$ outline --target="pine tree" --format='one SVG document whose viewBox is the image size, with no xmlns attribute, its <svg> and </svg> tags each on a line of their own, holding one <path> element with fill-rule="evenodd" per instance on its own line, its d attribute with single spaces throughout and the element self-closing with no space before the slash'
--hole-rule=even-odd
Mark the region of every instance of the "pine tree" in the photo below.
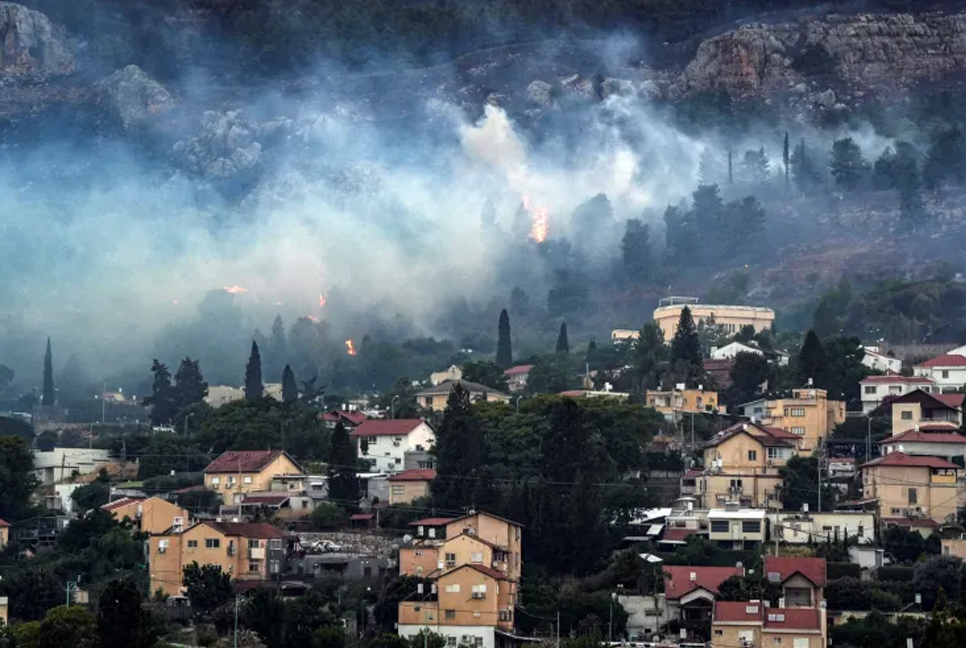
<svg viewBox="0 0 966 648">
<path fill-rule="evenodd" d="M 791 168 L 795 184 L 798 191 L 803 194 L 817 187 L 821 182 L 821 175 L 806 148 L 804 137 L 802 138 L 792 154 L 791 163 Z"/>
<path fill-rule="evenodd" d="M 44 359 L 43 380 L 42 405 L 47 407 L 55 405 L 55 393 L 53 375 L 52 351 L 50 338 L 48 336 Z"/>
<path fill-rule="evenodd" d="M 507 310 L 503 309 L 500 314 L 498 328 L 498 338 L 496 356 L 496 363 L 503 369 L 509 368 L 512 364 L 512 354 L 511 333 L 509 317 Z"/>
<path fill-rule="evenodd" d="M 292 403 L 297 401 L 299 396 L 297 383 L 294 373 L 289 364 L 286 364 L 283 370 L 282 377 L 282 395 L 284 403 Z"/>
<path fill-rule="evenodd" d="M 783 154 L 784 173 L 786 189 L 789 187 L 789 168 L 790 160 L 789 137 L 787 130 L 784 135 Z"/>
<path fill-rule="evenodd" d="M 253 340 L 250 355 L 246 368 L 244 392 L 247 400 L 256 400 L 262 398 L 264 394 L 264 385 L 262 379 L 262 368 L 259 350 L 257 343 Z"/>
<path fill-rule="evenodd" d="M 271 381 L 279 379 L 283 370 L 288 354 L 284 323 L 280 315 L 277 315 L 273 323 L 271 330 L 268 351 L 268 357 L 269 361 L 267 374 Z"/>
<path fill-rule="evenodd" d="M 809 329 L 798 357 L 798 374 L 801 385 L 806 385 L 811 378 L 814 385 L 820 387 L 824 385 L 826 381 L 829 364 L 820 340 L 814 330 Z"/>
<path fill-rule="evenodd" d="M 555 352 L 558 353 L 569 353 L 569 341 L 568 339 L 566 323 L 562 321 L 559 331 Z"/>
<path fill-rule="evenodd" d="M 681 366 L 686 373 L 685 382 L 691 386 L 695 385 L 703 374 L 703 365 L 700 338 L 690 308 L 686 306 L 682 309 L 676 331 L 671 344 L 671 364 L 677 366 Z"/>
<path fill-rule="evenodd" d="M 766 183 L 770 176 L 770 168 L 769 161 L 763 146 L 757 150 L 750 150 L 745 152 L 742 163 L 743 167 L 744 179 L 749 182 L 758 183 Z"/>
<path fill-rule="evenodd" d="M 437 478 L 430 485 L 435 506 L 442 509 L 459 510 L 474 505 L 474 496 L 479 488 L 479 468 L 486 464 L 486 446 L 481 421 L 472 407 L 469 394 L 461 385 L 456 385 L 451 392 L 436 437 Z"/>
<path fill-rule="evenodd" d="M 341 507 L 349 509 L 353 508 L 357 505 L 359 498 L 359 487 L 356 475 L 356 452 L 350 436 L 341 420 L 333 430 L 330 442 L 330 462 L 328 486 L 328 498 Z"/>
<path fill-rule="evenodd" d="M 184 357 L 175 376 L 176 383 L 173 392 L 173 407 L 176 412 L 197 403 L 203 402 L 208 393 L 208 383 L 204 381 L 198 360 L 194 360 L 189 357 Z"/>
<path fill-rule="evenodd" d="M 651 267 L 649 231 L 649 225 L 637 218 L 632 218 L 627 220 L 624 234 L 621 241 L 621 250 L 623 263 L 626 274 L 632 281 L 639 282 L 647 278 Z"/>
<path fill-rule="evenodd" d="M 829 163 L 830 169 L 838 187 L 851 191 L 857 189 L 868 166 L 862 155 L 861 149 L 852 138 L 843 138 L 834 142 Z"/>
<path fill-rule="evenodd" d="M 170 424 L 176 412 L 175 396 L 170 373 L 166 365 L 154 358 L 151 369 L 153 376 L 151 397 L 145 399 L 144 404 L 151 406 L 150 420 L 153 426 L 160 426 Z"/>
</svg>

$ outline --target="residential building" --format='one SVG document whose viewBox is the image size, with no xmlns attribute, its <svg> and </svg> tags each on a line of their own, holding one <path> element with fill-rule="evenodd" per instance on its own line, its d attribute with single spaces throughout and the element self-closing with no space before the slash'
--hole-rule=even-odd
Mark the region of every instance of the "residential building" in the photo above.
<svg viewBox="0 0 966 648">
<path fill-rule="evenodd" d="M 203 521 L 179 533 L 174 531 L 149 537 L 149 570 L 152 593 L 161 590 L 170 595 L 182 594 L 182 574 L 184 567 L 194 562 L 200 565 L 217 565 L 234 580 L 249 581 L 263 581 L 282 576 L 288 552 L 288 536 L 278 528 L 266 523 L 242 523 Z"/>
<path fill-rule="evenodd" d="M 435 439 L 435 433 L 431 426 L 421 419 L 368 419 L 351 432 L 350 436 L 357 441 L 359 457 L 369 462 L 371 470 L 392 473 L 403 472 L 405 453 L 414 451 L 421 452 L 429 451 Z"/>
<path fill-rule="evenodd" d="M 768 427 L 780 428 L 801 438 L 799 451 L 804 454 L 810 454 L 822 445 L 834 427 L 845 420 L 845 402 L 828 400 L 826 390 L 808 387 L 805 388 L 792 390 L 791 397 L 774 400 L 755 401 L 742 405 L 745 415 L 750 417 L 754 421 Z"/>
<path fill-rule="evenodd" d="M 879 347 L 875 346 L 863 346 L 864 351 L 864 355 L 861 363 L 874 371 L 878 371 L 887 374 L 900 374 L 902 367 L 902 360 L 893 356 L 882 353 Z"/>
<path fill-rule="evenodd" d="M 825 610 L 821 608 L 794 608 L 766 607 L 765 602 L 757 601 L 718 601 L 714 605 L 711 644 L 711 648 L 827 648 L 827 626 Z"/>
<path fill-rule="evenodd" d="M 932 379 L 937 387 L 943 392 L 961 389 L 966 383 L 966 356 L 954 353 L 949 353 L 928 360 L 914 366 L 914 375 L 928 377 Z"/>
<path fill-rule="evenodd" d="M 960 538 L 952 539 L 941 539 L 942 555 L 957 557 L 966 560 L 966 534 L 961 534 Z"/>
<path fill-rule="evenodd" d="M 10 524 L 4 520 L 0 518 L 0 551 L 9 543 Z"/>
<path fill-rule="evenodd" d="M 707 391 L 700 387 L 696 389 L 686 388 L 683 384 L 679 384 L 673 390 L 657 391 L 647 390 L 645 396 L 647 406 L 657 410 L 669 419 L 677 419 L 686 414 L 696 414 L 713 413 L 718 411 L 718 394 L 714 391 Z"/>
<path fill-rule="evenodd" d="M 505 370 L 504 374 L 507 380 L 508 390 L 514 393 L 523 391 L 526 387 L 529 373 L 534 366 L 533 364 L 515 366 Z"/>
<path fill-rule="evenodd" d="M 410 503 L 415 499 L 429 495 L 430 484 L 436 477 L 436 469 L 430 469 L 420 470 L 415 469 L 404 471 L 390 476 L 388 480 L 390 484 L 390 490 L 389 505 Z"/>
<path fill-rule="evenodd" d="M 404 452 L 403 470 L 422 470 L 435 469 L 437 464 L 435 456 L 427 450 L 413 451 Z"/>
<path fill-rule="evenodd" d="M 313 576 L 317 579 L 323 579 L 328 577 L 335 576 L 345 581 L 371 580 L 376 581 L 390 570 L 391 562 L 389 558 L 385 556 L 348 554 L 344 553 L 324 553 L 322 554 L 310 554 L 289 561 L 289 574 L 300 576 Z"/>
<path fill-rule="evenodd" d="M 629 398 L 630 394 L 625 392 L 615 392 L 608 388 L 611 385 L 607 384 L 604 390 L 583 389 L 567 390 L 559 393 L 560 396 L 572 398 L 611 398 L 621 400 Z"/>
<path fill-rule="evenodd" d="M 4 627 L 8 625 L 8 620 L 9 598 L 5 596 L 0 597 L 0 627 Z"/>
<path fill-rule="evenodd" d="M 640 330 L 624 329 L 616 329 L 611 331 L 611 337 L 612 343 L 616 345 L 623 343 L 632 342 L 638 339 L 640 334 Z"/>
<path fill-rule="evenodd" d="M 878 569 L 884 565 L 884 549 L 871 545 L 853 545 L 848 548 L 849 562 L 858 564 L 863 571 Z"/>
<path fill-rule="evenodd" d="M 135 524 L 140 531 L 153 535 L 159 534 L 171 531 L 177 532 L 182 530 L 190 524 L 191 517 L 189 512 L 173 503 L 159 497 L 155 496 L 148 498 L 136 498 L 126 497 L 104 504 L 102 508 L 111 513 L 118 521 L 127 519 Z"/>
<path fill-rule="evenodd" d="M 494 401 L 509 402 L 511 396 L 481 384 L 463 380 L 447 380 L 419 392 L 415 396 L 418 405 L 432 411 L 440 412 L 445 410 L 450 393 L 458 385 L 468 392 L 471 401 Z"/>
<path fill-rule="evenodd" d="M 707 535 L 707 510 L 695 509 L 695 497 L 681 497 L 675 502 L 670 514 L 665 516 L 665 525 L 660 537 L 657 542 L 663 549 L 672 551 L 678 547 L 686 544 L 688 538 L 692 535 Z"/>
<path fill-rule="evenodd" d="M 214 386 L 209 386 L 207 394 L 203 400 L 210 406 L 214 408 L 218 408 L 225 404 L 239 400 L 244 399 L 244 391 L 242 388 L 224 385 L 218 385 Z"/>
<path fill-rule="evenodd" d="M 747 353 L 765 357 L 768 361 L 779 366 L 787 366 L 789 362 L 789 354 L 783 351 L 770 349 L 762 349 L 754 340 L 746 342 L 740 342 L 734 341 L 721 347 L 716 347 L 711 349 L 710 356 L 712 360 L 720 360 L 733 359 L 740 353 Z"/>
<path fill-rule="evenodd" d="M 729 578 L 743 575 L 743 569 L 738 567 L 680 566 L 662 566 L 664 577 L 668 621 L 678 621 L 690 630 L 703 630 L 705 634 L 711 621 L 712 607 L 720 585 Z"/>
<path fill-rule="evenodd" d="M 731 387 L 733 382 L 731 374 L 734 364 L 734 360 L 719 360 L 703 359 L 703 365 L 704 371 L 707 376 L 709 381 L 723 391 Z"/>
<path fill-rule="evenodd" d="M 963 394 L 953 394 L 929 393 L 922 389 L 915 389 L 903 395 L 890 400 L 887 404 L 891 410 L 892 420 L 892 434 L 897 435 L 918 426 L 934 423 L 952 423 L 958 425 L 962 424 L 962 416 Z"/>
<path fill-rule="evenodd" d="M 299 490 L 305 490 L 304 481 L 305 470 L 283 450 L 266 450 L 264 451 L 228 451 L 221 454 L 204 469 L 205 486 L 221 495 L 223 501 L 227 504 L 239 505 L 247 494 L 271 490 L 273 479 L 280 475 L 301 476 L 303 481 Z"/>
<path fill-rule="evenodd" d="M 707 515 L 709 540 L 716 542 L 723 548 L 749 549 L 757 546 L 766 540 L 767 527 L 766 510 L 743 508 L 729 504 L 725 508 L 709 510 Z"/>
<path fill-rule="evenodd" d="M 923 538 L 927 538 L 936 532 L 940 528 L 940 523 L 929 517 L 922 517 L 918 516 L 912 517 L 883 517 L 879 519 L 883 530 L 893 527 L 900 527 L 920 534 Z"/>
<path fill-rule="evenodd" d="M 904 376 L 896 374 L 869 376 L 860 381 L 860 394 L 863 414 L 867 415 L 881 406 L 886 399 L 903 395 L 918 388 L 928 393 L 933 390 L 934 384 L 931 378 L 924 376 Z"/>
<path fill-rule="evenodd" d="M 767 581 L 781 586 L 783 604 L 778 607 L 791 608 L 799 607 L 812 608 L 819 608 L 824 600 L 824 589 L 827 578 L 827 566 L 825 558 L 765 556 L 764 573 Z"/>
<path fill-rule="evenodd" d="M 853 457 L 830 457 L 827 462 L 827 469 L 829 478 L 833 480 L 850 481 L 856 476 L 857 472 L 855 458 Z"/>
<path fill-rule="evenodd" d="M 853 539 L 860 545 L 875 543 L 876 522 L 874 513 L 870 511 L 796 512 L 769 513 L 767 517 L 771 525 L 771 536 L 785 543 L 803 545 L 820 543 L 827 539 Z"/>
<path fill-rule="evenodd" d="M 75 475 L 82 475 L 96 473 L 99 467 L 110 460 L 109 451 L 102 449 L 74 448 L 54 448 L 53 450 L 34 453 L 34 473 L 43 485 L 50 485 L 69 480 Z"/>
<path fill-rule="evenodd" d="M 681 313 L 685 307 L 689 307 L 696 325 L 711 320 L 730 334 L 737 334 L 743 327 L 752 326 L 757 333 L 771 329 L 775 318 L 774 310 L 768 308 L 747 306 L 699 304 L 696 298 L 684 297 L 670 297 L 661 300 L 659 306 L 654 312 L 653 319 L 662 330 L 665 343 L 670 343 L 676 332 Z"/>
<path fill-rule="evenodd" d="M 666 597 L 663 593 L 645 596 L 624 594 L 619 592 L 617 596 L 617 601 L 628 614 L 628 618 L 626 626 L 627 638 L 631 643 L 650 641 L 652 636 L 659 633 L 668 622 Z"/>
<path fill-rule="evenodd" d="M 864 500 L 877 499 L 879 518 L 928 518 L 937 523 L 945 523 L 948 517 L 955 517 L 958 502 L 963 490 L 959 467 L 940 457 L 915 456 L 896 451 L 861 465 Z"/>
<path fill-rule="evenodd" d="M 340 421 L 346 429 L 351 431 L 360 425 L 369 418 L 363 413 L 358 411 L 340 410 L 333 410 L 323 414 L 322 418 L 327 428 L 334 429 Z"/>
<path fill-rule="evenodd" d="M 934 456 L 950 459 L 954 457 L 966 458 L 966 437 L 956 432 L 951 431 L 939 432 L 927 432 L 922 430 L 917 427 L 894 436 L 883 439 L 878 442 L 884 455 L 894 452 L 902 452 L 909 455 Z"/>
<path fill-rule="evenodd" d="M 447 381 L 457 381 L 462 380 L 463 371 L 458 365 L 453 365 L 442 371 L 435 372 L 430 375 L 429 381 L 432 386 L 436 386 Z"/>
</svg>

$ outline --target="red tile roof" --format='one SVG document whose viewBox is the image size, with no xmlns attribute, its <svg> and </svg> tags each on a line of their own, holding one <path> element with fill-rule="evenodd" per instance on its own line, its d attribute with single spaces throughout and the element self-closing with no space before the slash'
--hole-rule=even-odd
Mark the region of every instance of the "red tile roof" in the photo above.
<svg viewBox="0 0 966 648">
<path fill-rule="evenodd" d="M 411 526 L 444 526 L 458 518 L 435 517 L 431 517 L 415 521 L 409 524 Z"/>
<path fill-rule="evenodd" d="M 886 383 L 893 384 L 897 383 L 914 384 L 932 384 L 933 380 L 926 376 L 904 376 L 897 374 L 889 374 L 887 375 L 882 375 L 868 376 L 860 381 L 861 384 L 872 383 Z"/>
<path fill-rule="evenodd" d="M 915 365 L 917 367 L 947 367 L 966 366 L 966 356 L 955 354 L 944 354 Z"/>
<path fill-rule="evenodd" d="M 919 430 L 923 432 L 946 432 L 958 430 L 960 426 L 954 422 L 944 422 L 938 421 L 936 422 L 930 422 L 920 423 L 918 426 Z"/>
<path fill-rule="evenodd" d="M 350 437 L 375 436 L 406 436 L 419 426 L 425 422 L 421 419 L 367 419 L 351 432 Z"/>
<path fill-rule="evenodd" d="M 409 481 L 413 482 L 426 481 L 431 481 L 436 478 L 436 469 L 410 469 L 389 477 L 387 481 L 394 482 L 405 482 Z"/>
<path fill-rule="evenodd" d="M 441 575 L 438 580 L 441 580 L 450 574 L 465 568 L 469 568 L 496 580 L 509 580 L 506 574 L 489 567 L 480 564 L 468 563 L 457 567 Z"/>
<path fill-rule="evenodd" d="M 765 628 L 796 630 L 821 630 L 820 614 L 825 614 L 825 610 L 820 608 L 765 608 L 763 616 Z"/>
<path fill-rule="evenodd" d="M 698 532 L 698 529 L 678 528 L 666 528 L 662 537 L 658 542 L 676 542 L 685 543 L 688 537 Z"/>
<path fill-rule="evenodd" d="M 708 440 L 702 447 L 715 447 L 739 434 L 745 433 L 752 437 L 764 445 L 771 446 L 791 446 L 785 439 L 790 438 L 784 435 L 784 431 L 772 433 L 772 428 L 765 428 L 754 423 L 750 422 L 739 422 L 717 433 Z M 801 438 L 796 435 L 791 435 L 791 438 L 797 440 Z"/>
<path fill-rule="evenodd" d="M 352 521 L 367 521 L 375 518 L 375 513 L 358 513 L 350 515 L 349 520 Z"/>
<path fill-rule="evenodd" d="M 527 365 L 521 365 L 509 368 L 504 371 L 504 374 L 508 376 L 524 374 L 528 374 L 529 372 L 534 366 L 532 363 Z"/>
<path fill-rule="evenodd" d="M 952 408 L 961 408 L 963 404 L 964 398 L 966 395 L 962 394 L 933 394 L 933 397 Z"/>
<path fill-rule="evenodd" d="M 878 443 L 885 445 L 903 442 L 918 442 L 933 443 L 966 444 L 966 436 L 954 433 L 926 432 L 914 429 L 901 433 L 898 435 L 880 440 Z"/>
<path fill-rule="evenodd" d="M 926 527 L 935 528 L 940 526 L 938 522 L 930 518 L 911 518 L 891 517 L 889 518 L 882 518 L 882 522 L 883 524 L 907 527 Z"/>
<path fill-rule="evenodd" d="M 262 451 L 225 451 L 205 468 L 204 473 L 218 473 L 259 472 L 263 469 L 272 461 L 284 452 L 280 450 L 266 450 Z"/>
<path fill-rule="evenodd" d="M 887 455 L 880 457 L 861 465 L 860 468 L 873 466 L 922 467 L 940 469 L 958 469 L 958 466 L 941 458 L 929 456 L 908 455 L 901 452 L 894 452 Z"/>
<path fill-rule="evenodd" d="M 703 474 L 703 470 L 699 469 L 689 469 L 684 473 L 683 478 L 695 478 Z"/>
<path fill-rule="evenodd" d="M 794 440 L 796 441 L 801 439 L 801 436 L 777 427 L 771 427 L 757 426 L 772 436 L 779 439 Z"/>
<path fill-rule="evenodd" d="M 11 525 L 7 522 L 2 519 L 0 519 L 0 527 L 10 527 Z"/>
<path fill-rule="evenodd" d="M 251 505 L 255 504 L 271 506 L 280 506 L 290 499 L 288 495 L 246 495 L 242 502 L 243 505 Z"/>
<path fill-rule="evenodd" d="M 665 590 L 666 598 L 675 600 L 700 587 L 714 594 L 718 594 L 718 588 L 724 581 L 733 576 L 741 576 L 742 569 L 735 567 L 678 566 L 671 566 L 665 565 L 663 569 L 665 576 Z M 695 574 L 695 579 L 691 581 L 691 574 Z"/>
<path fill-rule="evenodd" d="M 766 556 L 764 566 L 766 577 L 770 579 L 770 574 L 778 573 L 778 582 L 782 583 L 797 573 L 802 575 L 815 585 L 819 587 L 824 587 L 826 580 L 826 560 L 821 558 L 782 557 Z"/>
<path fill-rule="evenodd" d="M 246 538 L 271 539 L 284 539 L 289 536 L 278 528 L 267 523 L 237 522 L 218 522 L 206 521 L 201 523 L 209 526 L 227 536 L 236 536 Z"/>
<path fill-rule="evenodd" d="M 348 421 L 351 425 L 357 426 L 369 419 L 366 415 L 360 412 L 354 411 L 336 410 L 324 413 L 322 417 L 325 421 L 336 423 L 344 419 Z"/>
<path fill-rule="evenodd" d="M 101 508 L 107 511 L 113 511 L 133 503 L 142 502 L 146 499 L 144 498 L 138 498 L 124 497 L 117 500 L 104 504 Z"/>
<path fill-rule="evenodd" d="M 714 605 L 713 618 L 713 622 L 719 622 L 738 623 L 742 622 L 757 623 L 762 623 L 763 606 L 760 602 L 740 601 L 716 601 Z"/>
</svg>

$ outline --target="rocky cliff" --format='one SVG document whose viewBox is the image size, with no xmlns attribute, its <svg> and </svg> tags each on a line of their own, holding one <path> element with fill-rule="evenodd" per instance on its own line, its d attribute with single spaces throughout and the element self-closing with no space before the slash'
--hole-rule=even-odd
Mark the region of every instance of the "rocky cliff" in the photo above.
<svg viewBox="0 0 966 648">
<path fill-rule="evenodd" d="M 31 80 L 43 79 L 49 76 L 69 74 L 74 71 L 74 58 L 64 30 L 54 25 L 44 14 L 14 3 L 0 2 L 0 77 L 9 81 L 24 78 Z"/>
</svg>

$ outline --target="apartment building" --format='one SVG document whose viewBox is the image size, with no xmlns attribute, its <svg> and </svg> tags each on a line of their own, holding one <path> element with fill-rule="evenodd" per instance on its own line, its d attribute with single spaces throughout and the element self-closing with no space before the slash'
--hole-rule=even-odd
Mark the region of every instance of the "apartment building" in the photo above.
<svg viewBox="0 0 966 648">
<path fill-rule="evenodd" d="M 754 548 L 764 542 L 767 537 L 767 528 L 766 511 L 762 509 L 741 508 L 734 504 L 728 504 L 724 509 L 710 509 L 707 514 L 708 530 L 708 538 L 723 548 L 746 549 Z"/>
<path fill-rule="evenodd" d="M 718 601 L 714 604 L 712 628 L 711 648 L 827 648 L 827 626 L 825 610 L 821 608 L 792 608 L 768 607 L 764 601 Z"/>
<path fill-rule="evenodd" d="M 896 451 L 861 465 L 864 500 L 877 500 L 879 518 L 894 518 L 927 519 L 935 523 L 941 524 L 955 517 L 958 505 L 964 494 L 962 471 L 957 465 L 938 457 L 910 455 Z"/>
<path fill-rule="evenodd" d="M 824 599 L 824 589 L 827 578 L 827 564 L 825 558 L 766 556 L 764 566 L 765 577 L 770 582 L 781 586 L 783 603 L 778 607 L 789 608 L 797 607 L 820 608 Z"/>
<path fill-rule="evenodd" d="M 661 300 L 653 315 L 654 320 L 662 330 L 664 340 L 667 344 L 674 338 L 683 308 L 688 307 L 696 324 L 703 322 L 708 323 L 710 319 L 717 325 L 723 327 L 726 332 L 733 334 L 739 333 L 743 327 L 750 326 L 759 332 L 771 329 L 775 318 L 775 313 L 772 309 L 760 307 L 728 305 L 711 305 L 698 303 L 697 297 L 669 297 Z"/>
<path fill-rule="evenodd" d="M 934 387 L 933 380 L 926 376 L 904 376 L 897 374 L 869 376 L 860 381 L 860 394 L 863 414 L 867 415 L 882 405 L 886 400 L 900 396 L 920 388 L 928 393 L 932 391 Z"/>
<path fill-rule="evenodd" d="M 677 384 L 673 390 L 647 390 L 645 394 L 646 405 L 660 412 L 669 420 L 676 420 L 686 414 L 701 414 L 714 413 L 718 411 L 718 395 L 716 391 L 705 390 L 701 387 L 694 389 L 687 389 L 684 384 Z"/>
<path fill-rule="evenodd" d="M 888 404 L 891 410 L 892 418 L 892 434 L 897 435 L 914 428 L 918 425 L 921 430 L 924 425 L 939 423 L 958 426 L 962 424 L 962 410 L 964 394 L 944 394 L 917 389 L 890 400 Z"/>
<path fill-rule="evenodd" d="M 826 390 L 808 387 L 792 390 L 791 397 L 774 400 L 759 400 L 739 406 L 748 417 L 766 427 L 777 427 L 800 437 L 799 451 L 804 454 L 810 454 L 821 446 L 833 428 L 845 420 L 845 402 L 829 400 Z"/>
<path fill-rule="evenodd" d="M 804 512 L 791 512 L 769 513 L 767 517 L 770 521 L 772 538 L 776 538 L 782 542 L 794 545 L 807 545 L 811 543 L 820 543 L 826 539 L 845 538 L 854 539 L 859 545 L 874 544 L 876 527 L 875 516 L 872 512 L 856 511 Z"/>
<path fill-rule="evenodd" d="M 958 353 L 949 353 L 931 359 L 914 366 L 913 371 L 915 376 L 930 377 L 938 389 L 943 392 L 961 389 L 966 383 L 966 356 Z"/>
<path fill-rule="evenodd" d="M 171 531 L 179 532 L 190 524 L 190 514 L 187 510 L 159 497 L 155 496 L 148 498 L 135 498 L 125 497 L 103 505 L 103 509 L 111 513 L 119 521 L 127 519 L 134 523 L 140 531 L 153 535 L 161 534 Z"/>
<path fill-rule="evenodd" d="M 509 395 L 481 384 L 464 380 L 446 380 L 438 384 L 418 392 L 415 396 L 418 405 L 432 411 L 441 412 L 445 410 L 448 399 L 453 389 L 458 385 L 468 392 L 471 401 L 492 401 L 509 402 Z"/>
<path fill-rule="evenodd" d="M 288 476 L 300 478 L 302 482 L 295 490 L 305 490 L 304 479 L 305 471 L 287 452 L 280 450 L 268 450 L 264 451 L 225 451 L 204 469 L 205 486 L 219 494 L 225 504 L 240 505 L 247 494 L 270 491 L 274 480 L 279 477 Z"/>
<path fill-rule="evenodd" d="M 431 426 L 421 419 L 368 419 L 349 434 L 357 443 L 358 456 L 369 463 L 372 471 L 380 471 L 393 474 L 403 472 L 406 452 L 422 452 L 429 451 L 435 439 L 435 433 Z"/>
<path fill-rule="evenodd" d="M 966 456 L 966 437 L 951 429 L 945 424 L 941 424 L 938 431 L 925 431 L 917 426 L 912 429 L 894 436 L 883 439 L 878 442 L 883 455 L 898 451 L 910 455 L 935 456 L 949 459 Z M 931 429 L 931 425 L 926 428 Z"/>
<path fill-rule="evenodd" d="M 429 495 L 430 484 L 436 477 L 436 469 L 410 469 L 388 477 L 390 492 L 389 501 L 390 505 L 410 503 L 415 499 Z"/>
</svg>

